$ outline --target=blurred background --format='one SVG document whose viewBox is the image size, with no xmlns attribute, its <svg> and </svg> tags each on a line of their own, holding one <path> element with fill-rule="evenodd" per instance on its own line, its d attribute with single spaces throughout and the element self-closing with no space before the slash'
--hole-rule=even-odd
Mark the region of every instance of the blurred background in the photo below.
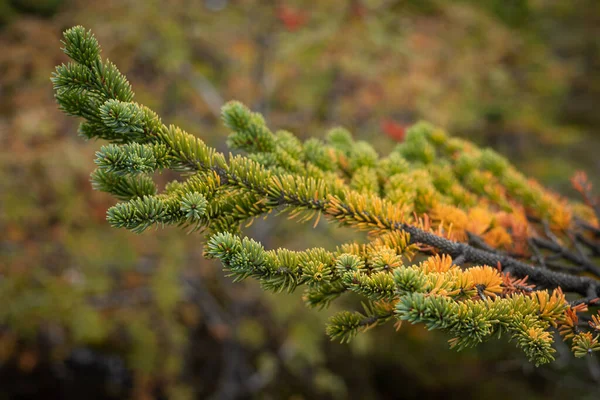
<svg viewBox="0 0 600 400">
<path fill-rule="evenodd" d="M 232 284 L 217 264 L 203 261 L 200 237 L 172 228 L 137 235 L 108 227 L 104 212 L 115 202 L 108 195 L 90 190 L 89 175 L 99 143 L 87 142 L 76 136 L 77 121 L 58 112 L 49 78 L 54 66 L 67 60 L 60 50 L 61 31 L 79 23 L 94 31 L 108 57 L 131 79 L 138 101 L 152 108 L 168 123 L 175 123 L 224 152 L 227 133 L 219 120 L 219 108 L 226 100 L 238 99 L 264 114 L 272 129 L 288 129 L 302 138 L 322 137 L 329 128 L 343 125 L 384 152 L 403 137 L 406 127 L 423 118 L 456 135 L 499 150 L 526 173 L 559 192 L 570 196 L 569 176 L 583 168 L 599 184 L 600 115 L 600 3 L 596 0 L 356 0 L 352 1 L 164 0 L 0 0 L 0 399 L 412 399 L 599 398 L 600 376 L 596 360 L 574 360 L 560 340 L 556 363 L 536 369 L 510 343 L 495 340 L 471 351 L 448 351 L 447 337 L 405 324 L 397 334 L 391 325 L 368 332 L 346 346 L 330 342 L 324 333 L 325 322 L 337 307 L 359 307 L 355 298 L 344 298 L 331 310 L 307 310 L 299 295 L 269 295 L 252 282 Z M 280 217 L 259 222 L 247 231 L 268 248 L 283 246 L 296 249 L 337 244 L 327 227 L 297 226 Z"/>
</svg>

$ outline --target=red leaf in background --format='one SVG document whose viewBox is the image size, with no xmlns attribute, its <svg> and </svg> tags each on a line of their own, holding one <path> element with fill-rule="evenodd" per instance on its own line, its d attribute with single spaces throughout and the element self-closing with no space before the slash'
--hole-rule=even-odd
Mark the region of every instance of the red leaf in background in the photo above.
<svg viewBox="0 0 600 400">
<path fill-rule="evenodd" d="M 600 203 L 600 199 L 594 195 L 592 188 L 592 184 L 590 183 L 586 173 L 583 171 L 577 171 L 571 179 L 572 186 L 581 194 L 586 204 L 591 207 L 596 207 Z"/>
<path fill-rule="evenodd" d="M 404 125 L 397 122 L 388 118 L 386 118 L 381 121 L 381 128 L 386 135 L 399 142 L 403 141 L 405 136 L 406 127 Z"/>
<path fill-rule="evenodd" d="M 358 18 L 360 18 L 364 17 L 367 13 L 367 8 L 359 1 L 354 1 L 351 7 L 351 11 L 352 15 Z"/>
<path fill-rule="evenodd" d="M 280 5 L 277 10 L 277 18 L 283 23 L 285 27 L 288 31 L 293 32 L 305 25 L 308 20 L 308 13 L 291 7 L 286 5 Z"/>
</svg>

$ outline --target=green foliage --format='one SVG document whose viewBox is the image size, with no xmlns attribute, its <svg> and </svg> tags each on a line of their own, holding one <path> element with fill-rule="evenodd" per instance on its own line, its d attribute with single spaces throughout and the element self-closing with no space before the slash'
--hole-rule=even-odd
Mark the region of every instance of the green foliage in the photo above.
<svg viewBox="0 0 600 400">
<path fill-rule="evenodd" d="M 348 341 L 358 333 L 394 318 L 445 331 L 453 337 L 449 343 L 458 349 L 475 346 L 493 337 L 508 333 L 536 366 L 554 360 L 550 328 L 562 322 L 568 303 L 559 288 L 553 292 L 538 291 L 534 294 L 512 288 L 510 277 L 488 266 L 467 266 L 462 270 L 448 257 L 433 256 L 418 264 L 412 261 L 415 252 L 429 253 L 410 236 L 419 235 L 429 238 L 423 243 L 444 252 L 444 246 L 459 249 L 456 243 L 474 232 L 481 233 L 486 246 L 521 246 L 522 237 L 511 237 L 508 231 L 522 215 L 515 212 L 504 227 L 499 222 L 504 210 L 517 205 L 532 209 L 538 218 L 549 220 L 556 232 L 570 227 L 572 211 L 566 202 L 527 180 L 496 153 L 454 140 L 428 123 L 416 124 L 387 159 L 382 160 L 371 145 L 363 141 L 355 141 L 347 130 L 339 128 L 330 131 L 321 151 L 311 154 L 321 142 L 309 141 L 304 144 L 287 132 L 271 133 L 263 117 L 236 101 L 223 106 L 222 119 L 232 132 L 228 140 L 230 147 L 249 154 L 224 156 L 197 138 L 176 127 L 163 125 L 159 117 L 147 107 L 131 102 L 133 95 L 129 83 L 113 64 L 99 58 L 100 49 L 94 35 L 79 26 L 65 32 L 65 51 L 76 63 L 58 67 L 52 79 L 62 111 L 84 118 L 98 130 L 85 129 L 86 136 L 102 138 L 112 142 L 96 153 L 95 187 L 127 200 L 108 209 L 108 223 L 140 233 L 152 225 L 176 224 L 207 232 L 206 257 L 220 259 L 227 273 L 237 281 L 252 277 L 266 290 L 291 292 L 304 285 L 307 305 L 325 307 L 346 290 L 365 297 L 364 314 L 344 311 L 331 318 L 327 331 L 332 338 Z M 305 222 L 318 215 L 351 228 L 369 231 L 373 239 L 367 244 L 347 243 L 333 253 L 317 247 L 299 252 L 282 249 L 268 251 L 257 241 L 240 235 L 240 224 L 277 209 L 285 210 L 293 217 Z M 185 173 L 182 182 L 172 182 L 163 193 L 157 193 L 148 174 L 166 168 Z M 462 210 L 465 192 L 482 202 L 478 209 Z M 593 342 L 577 339 L 575 348 L 598 349 Z M 434 226 L 427 222 L 432 215 Z M 458 250 L 445 250 L 454 255 Z"/>
<path fill-rule="evenodd" d="M 258 152 L 269 153 L 274 151 L 275 147 L 275 138 L 265 125 L 264 117 L 257 113 L 252 113 L 242 104 L 238 102 L 230 102 L 222 109 L 222 117 L 224 124 L 234 133 L 229 136 L 228 142 L 229 146 L 233 149 L 245 150 L 252 153 Z"/>
<path fill-rule="evenodd" d="M 102 169 L 97 169 L 91 174 L 92 185 L 95 190 L 111 193 L 117 198 L 121 200 L 126 200 L 147 195 L 156 195 L 157 189 L 151 177 L 143 175 L 134 177 L 130 176 L 125 176 L 112 172 L 108 172 Z"/>
</svg>

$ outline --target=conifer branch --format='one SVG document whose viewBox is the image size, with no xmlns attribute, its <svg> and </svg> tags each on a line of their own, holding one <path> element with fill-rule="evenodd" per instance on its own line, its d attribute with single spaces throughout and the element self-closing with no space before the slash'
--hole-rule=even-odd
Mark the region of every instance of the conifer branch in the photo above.
<svg viewBox="0 0 600 400">
<path fill-rule="evenodd" d="M 394 319 L 423 325 L 449 333 L 451 346 L 459 349 L 474 346 L 496 335 L 509 335 L 536 366 L 553 360 L 551 329 L 558 328 L 578 357 L 600 350 L 597 336 L 578 327 L 577 313 L 600 297 L 600 281 L 577 272 L 600 273 L 592 258 L 600 253 L 598 220 L 582 225 L 577 220 L 593 214 L 591 208 L 576 207 L 523 176 L 499 154 L 453 137 L 427 123 L 416 124 L 390 154 L 382 158 L 368 142 L 357 141 L 343 128 L 332 129 L 324 140 L 310 139 L 303 143 L 287 131 L 271 132 L 262 116 L 234 100 L 222 108 L 222 120 L 231 131 L 229 147 L 242 153 L 225 156 L 176 126 L 166 126 L 151 109 L 134 102 L 132 87 L 114 64 L 100 58 L 100 48 L 92 33 L 79 26 L 65 32 L 64 51 L 74 62 L 58 66 L 52 78 L 59 107 L 67 114 L 84 118 L 79 130 L 81 136 L 109 141 L 96 154 L 97 169 L 92 174 L 93 188 L 110 193 L 121 201 L 107 211 L 109 224 L 139 233 L 154 225 L 174 225 L 207 232 L 205 257 L 219 259 L 233 280 L 257 279 L 265 290 L 291 292 L 303 285 L 305 303 L 310 307 L 325 307 L 348 291 L 365 298 L 362 312 L 343 311 L 331 319 L 326 331 L 332 338 L 347 341 L 360 332 Z M 269 250 L 241 233 L 241 226 L 275 210 L 284 211 L 301 222 L 323 217 L 342 226 L 370 232 L 369 244 L 345 243 L 332 252 L 318 247 L 299 252 L 286 249 Z M 151 175 L 166 168 L 181 173 L 181 181 L 171 182 L 161 193 Z M 573 264 L 568 273 L 552 271 L 560 258 Z M 577 304 L 566 300 L 564 292 L 583 296 Z M 426 257 L 421 263 L 412 262 L 416 252 Z M 539 266 L 528 264 L 530 250 Z"/>
</svg>

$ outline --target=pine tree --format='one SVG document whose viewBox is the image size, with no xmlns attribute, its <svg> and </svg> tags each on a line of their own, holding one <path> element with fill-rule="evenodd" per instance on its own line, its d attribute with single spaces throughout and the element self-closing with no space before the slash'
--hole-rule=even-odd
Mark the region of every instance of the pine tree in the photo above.
<svg viewBox="0 0 600 400">
<path fill-rule="evenodd" d="M 324 308 L 348 291 L 364 298 L 362 311 L 343 311 L 332 317 L 326 330 L 331 338 L 347 342 L 360 332 L 391 321 L 417 323 L 449 334 L 451 348 L 472 347 L 495 336 L 508 335 L 537 366 L 554 360 L 553 333 L 556 328 L 578 357 L 599 351 L 600 316 L 586 314 L 600 296 L 600 268 L 592 260 L 600 252 L 597 202 L 585 177 L 579 174 L 573 181 L 588 204 L 570 202 L 522 175 L 504 158 L 492 150 L 480 148 L 421 121 L 406 132 L 406 138 L 387 155 L 381 157 L 369 143 L 355 139 L 343 128 L 332 129 L 323 140 L 314 138 L 303 142 L 287 131 L 271 131 L 262 116 L 235 100 L 222 107 L 222 120 L 231 132 L 227 142 L 234 154 L 225 155 L 206 145 L 202 140 L 173 125 L 166 126 L 151 109 L 133 101 L 134 94 L 130 84 L 113 63 L 103 59 L 98 42 L 90 31 L 78 26 L 64 32 L 64 50 L 73 62 L 58 66 L 52 78 L 59 106 L 66 114 L 83 118 L 78 134 L 88 139 L 101 139 L 107 142 L 96 154 L 97 169 L 92 173 L 93 188 L 112 194 L 120 202 L 106 212 L 110 225 L 140 233 L 153 226 L 175 225 L 205 237 L 205 257 L 219 259 L 228 275 L 237 281 L 252 277 L 260 282 L 264 290 L 293 292 L 301 286 L 307 307 Z M 242 233 L 242 227 L 269 213 L 286 213 L 299 222 L 326 220 L 341 227 L 369 233 L 367 243 L 341 243 L 334 249 L 314 248 L 303 251 L 284 249 L 269 250 Z M 160 191 L 152 177 L 163 169 L 178 172 L 181 176 Z"/>
</svg>

